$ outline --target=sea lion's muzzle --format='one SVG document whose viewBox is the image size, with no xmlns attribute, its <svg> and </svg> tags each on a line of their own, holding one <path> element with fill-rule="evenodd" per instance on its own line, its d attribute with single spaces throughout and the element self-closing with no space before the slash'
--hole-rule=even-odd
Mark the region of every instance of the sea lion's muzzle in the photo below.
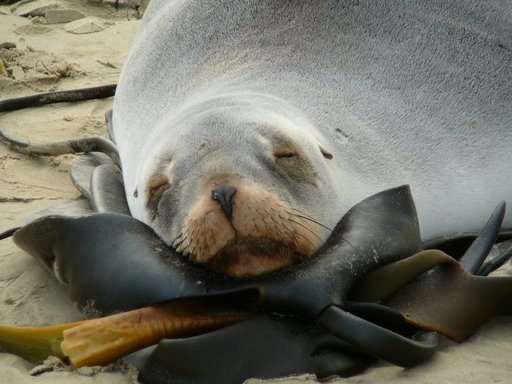
<svg viewBox="0 0 512 384">
<path fill-rule="evenodd" d="M 258 184 L 247 181 L 231 180 L 230 182 L 212 183 L 204 188 L 192 205 L 183 222 L 181 229 L 172 244 L 177 250 L 192 260 L 214 270 L 233 276 L 258 275 L 291 265 L 302 259 L 311 257 L 326 239 L 330 232 L 319 223 L 317 219 L 310 217 L 284 201 L 275 193 Z"/>
</svg>

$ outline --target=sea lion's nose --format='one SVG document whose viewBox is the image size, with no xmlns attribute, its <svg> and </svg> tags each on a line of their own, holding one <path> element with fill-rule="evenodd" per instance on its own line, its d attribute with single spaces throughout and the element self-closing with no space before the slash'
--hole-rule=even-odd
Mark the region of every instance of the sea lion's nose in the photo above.
<svg viewBox="0 0 512 384">
<path fill-rule="evenodd" d="M 219 203 L 223 210 L 225 215 L 228 219 L 232 219 L 232 201 L 233 197 L 236 192 L 235 188 L 229 185 L 222 185 L 212 189 L 212 199 L 216 200 Z"/>
</svg>

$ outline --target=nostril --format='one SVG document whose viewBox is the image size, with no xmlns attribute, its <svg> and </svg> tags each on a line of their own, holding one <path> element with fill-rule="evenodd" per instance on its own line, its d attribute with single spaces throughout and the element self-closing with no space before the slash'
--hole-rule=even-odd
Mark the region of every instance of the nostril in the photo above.
<svg viewBox="0 0 512 384">
<path fill-rule="evenodd" d="M 228 219 L 232 219 L 232 201 L 233 197 L 236 192 L 235 188 L 229 185 L 223 185 L 212 189 L 212 199 L 216 200 L 219 203 Z"/>
</svg>

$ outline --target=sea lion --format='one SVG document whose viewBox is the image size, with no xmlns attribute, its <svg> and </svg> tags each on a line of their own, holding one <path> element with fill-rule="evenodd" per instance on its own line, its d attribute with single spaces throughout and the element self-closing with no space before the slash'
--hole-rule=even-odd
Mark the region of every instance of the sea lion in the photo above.
<svg viewBox="0 0 512 384">
<path fill-rule="evenodd" d="M 322 246 L 341 217 L 353 204 L 378 191 L 406 183 L 410 184 L 417 204 L 423 239 L 451 232 L 478 230 L 496 202 L 512 196 L 511 144 L 512 140 L 512 82 L 509 21 L 512 16 L 512 6 L 496 1 L 423 2 L 285 1 L 180 1 L 152 0 L 119 80 L 113 111 L 113 135 L 119 150 L 126 193 L 131 214 L 151 226 L 165 242 L 192 260 L 229 275 L 242 276 L 265 273 L 310 257 Z M 506 216 L 504 228 L 511 228 L 512 216 Z"/>
<path fill-rule="evenodd" d="M 279 199 L 282 199 L 281 194 L 283 193 L 280 189 L 281 185 L 285 185 L 287 189 L 286 190 L 291 196 L 295 198 L 291 202 L 296 205 L 290 205 L 291 208 L 296 209 L 305 205 L 305 213 L 310 214 L 310 211 L 315 211 L 315 209 L 321 209 L 321 212 L 327 216 L 325 217 L 332 215 L 324 208 L 320 208 L 310 207 L 310 204 L 314 204 L 308 201 L 304 202 L 296 196 L 302 197 L 305 196 L 309 198 L 313 197 L 317 197 L 317 192 L 319 191 L 324 192 L 324 191 L 321 187 L 327 186 L 328 187 L 333 185 L 336 186 L 340 185 L 343 186 L 343 182 L 340 181 L 336 178 L 339 176 L 354 176 L 355 181 L 361 181 L 357 178 L 362 174 L 356 166 L 361 164 L 353 164 L 349 162 L 347 163 L 349 167 L 349 171 L 357 170 L 357 173 L 354 174 L 350 172 L 344 173 L 343 162 L 339 160 L 339 156 L 344 157 L 344 152 L 338 149 L 344 147 L 340 145 L 335 143 L 330 143 L 329 140 L 323 142 L 322 138 L 329 137 L 328 133 L 325 132 L 321 129 L 316 128 L 315 129 L 316 125 L 321 126 L 320 122 L 322 119 L 316 115 L 314 111 L 311 111 L 306 108 L 302 109 L 303 106 L 290 95 L 290 98 L 286 100 L 284 99 L 283 95 L 279 95 L 280 91 L 277 91 L 278 95 L 270 94 L 272 95 L 264 94 L 259 88 L 254 91 L 251 89 L 244 89 L 240 90 L 236 89 L 232 90 L 230 88 L 229 91 L 233 93 L 226 96 L 224 94 L 212 96 L 213 104 L 212 110 L 213 108 L 214 113 L 211 113 L 209 109 L 205 107 L 205 114 L 207 115 L 205 120 L 201 119 L 205 116 L 196 116 L 196 111 L 190 108 L 189 104 L 184 103 L 183 110 L 186 112 L 174 115 L 180 118 L 183 117 L 184 125 L 186 128 L 184 133 L 179 129 L 176 131 L 171 131 L 171 133 L 177 134 L 178 141 L 177 139 L 178 144 L 187 143 L 187 140 L 194 139 L 197 137 L 190 132 L 194 132 L 197 133 L 197 131 L 189 131 L 189 129 L 193 129 L 189 125 L 190 123 L 192 127 L 199 121 L 215 121 L 215 119 L 207 119 L 212 117 L 217 118 L 221 118 L 221 120 L 226 118 L 226 114 L 223 114 L 224 110 L 233 111 L 233 103 L 234 105 L 235 115 L 236 119 L 228 113 L 227 116 L 230 118 L 225 121 L 231 122 L 233 119 L 236 124 L 232 125 L 232 129 L 229 129 L 226 131 L 217 127 L 214 131 L 219 134 L 222 140 L 227 131 L 234 134 L 232 136 L 228 135 L 228 137 L 242 138 L 248 136 L 243 136 L 241 132 L 239 136 L 237 132 L 233 133 L 235 127 L 238 129 L 240 128 L 240 123 L 238 120 L 243 120 L 249 117 L 254 118 L 259 122 L 264 121 L 262 122 L 267 123 L 268 111 L 275 111 L 271 108 L 266 108 L 261 107 L 260 101 L 263 100 L 263 105 L 267 104 L 273 107 L 279 106 L 276 111 L 277 121 L 282 122 L 286 125 L 291 122 L 292 129 L 294 124 L 298 125 L 302 128 L 304 126 L 296 122 L 304 122 L 306 129 L 302 129 L 296 130 L 295 129 L 289 130 L 293 133 L 293 137 L 289 138 L 293 145 L 297 139 L 294 137 L 296 132 L 301 132 L 304 136 L 299 137 L 305 140 L 304 142 L 308 144 L 312 144 L 308 138 L 311 138 L 312 131 L 315 134 L 319 133 L 320 137 L 314 139 L 321 144 L 316 146 L 316 154 L 315 161 L 311 161 L 309 157 L 311 151 L 307 148 L 311 148 L 311 145 L 304 150 L 304 152 L 290 151 L 289 152 L 289 147 L 296 148 L 303 150 L 304 145 L 302 141 L 299 142 L 300 145 L 295 146 L 291 145 L 285 140 L 284 141 L 286 145 L 285 147 L 288 151 L 271 151 L 272 158 L 276 162 L 269 162 L 267 157 L 267 162 L 262 159 L 260 163 L 260 167 L 263 168 L 262 164 L 263 165 L 268 165 L 268 162 L 272 164 L 265 169 L 270 170 L 266 173 L 261 173 L 267 176 L 268 178 L 268 174 L 276 173 L 276 180 L 273 184 L 271 183 L 270 185 L 276 188 L 276 191 L 272 190 L 270 192 L 273 193 L 277 193 Z M 230 220 L 233 222 L 235 217 L 240 215 L 237 205 L 237 199 L 240 194 L 240 187 L 246 196 L 249 194 L 248 192 L 238 185 L 232 185 L 235 183 L 226 183 L 226 180 L 219 177 L 221 181 L 222 179 L 222 184 L 208 190 L 202 192 L 203 194 L 199 196 L 199 200 L 205 204 L 202 205 L 207 207 L 205 208 L 216 208 L 218 211 L 216 216 L 214 211 L 213 214 L 216 217 L 224 215 L 226 220 Z M 254 263 L 250 263 L 249 267 L 243 266 L 245 265 L 239 266 L 237 263 L 240 261 L 236 260 L 240 253 L 242 257 L 251 261 L 254 256 L 259 252 L 258 247 L 254 244 L 261 239 L 255 239 L 249 238 L 249 241 L 245 243 L 243 242 L 237 245 L 238 248 L 233 249 L 228 252 L 227 256 L 235 260 L 227 260 L 231 263 L 227 263 L 227 267 L 222 266 L 220 267 L 214 265 L 215 261 L 205 263 L 208 264 L 213 265 L 213 268 L 222 270 L 232 274 L 237 275 L 242 274 L 242 275 L 255 273 L 259 273 L 263 271 L 267 271 L 275 267 L 280 265 L 280 260 L 276 260 L 271 257 L 269 262 L 267 263 L 264 262 L 263 269 L 259 264 L 254 269 Z M 159 172 L 149 175 L 148 180 L 146 184 L 142 186 L 143 190 L 143 194 L 145 193 L 149 199 L 147 201 L 151 204 L 142 205 L 142 209 L 146 212 L 152 213 L 156 210 L 157 214 L 161 214 L 158 211 L 159 205 L 155 204 L 158 200 L 162 201 L 164 198 L 169 197 L 168 193 L 172 191 L 171 186 L 168 186 L 169 182 L 183 182 L 189 179 L 185 178 L 177 178 L 175 172 L 163 173 L 169 170 L 164 166 L 165 170 L 158 169 Z M 198 153 L 191 157 L 186 158 L 185 160 L 190 160 L 191 158 L 195 160 L 197 159 L 199 165 L 203 165 L 202 156 L 212 156 L 216 153 L 215 149 L 217 148 L 219 152 L 220 151 L 225 155 L 225 151 L 222 150 L 223 146 L 217 147 L 220 144 L 224 145 L 223 142 L 221 143 L 217 140 L 210 140 L 213 139 L 218 139 L 218 137 L 210 137 L 206 134 L 205 141 L 208 139 L 211 141 L 206 142 L 206 146 L 211 144 L 213 151 L 206 153 L 202 152 Z M 332 168 L 335 171 L 330 172 L 325 172 L 329 175 L 336 176 L 332 179 L 326 179 L 329 183 L 325 183 L 325 179 L 324 179 L 322 174 L 318 175 L 317 170 L 319 162 L 317 162 L 318 158 L 328 164 L 331 163 L 331 166 L 327 167 L 329 171 Z M 282 245 L 278 243 L 281 241 L 280 235 L 276 235 L 267 233 L 263 233 L 264 236 L 274 236 L 269 240 L 267 240 L 267 244 L 264 244 L 264 251 L 273 251 L 272 247 L 273 248 L 278 248 Z M 302 271 L 298 271 L 297 275 L 300 277 L 299 282 L 303 283 L 308 281 L 316 283 L 321 280 L 322 281 L 326 281 L 325 277 L 328 273 L 322 273 L 320 277 L 321 278 L 313 279 L 311 275 L 306 272 Z M 387 162 L 386 166 L 376 167 L 382 171 L 390 169 L 394 172 L 390 172 L 388 176 L 381 176 L 385 178 L 393 179 L 395 170 L 397 174 L 405 173 L 403 169 L 401 170 L 396 170 L 397 162 Z M 337 316 L 340 312 L 339 308 L 334 307 L 335 312 L 332 311 L 323 313 L 328 315 L 323 318 L 325 323 L 329 323 L 329 315 L 333 315 L 333 320 L 339 320 L 339 316 Z M 194 104 L 197 100 L 199 108 L 203 108 L 205 105 L 209 105 L 210 101 L 208 98 L 209 96 L 204 98 L 205 102 L 200 98 L 205 96 L 204 94 L 200 94 L 203 90 L 199 90 L 201 91 L 197 99 L 194 99 Z M 292 290 L 293 296 L 291 295 L 287 296 L 283 303 L 292 306 L 294 302 L 289 298 L 299 297 L 303 291 Z M 313 186 L 305 192 L 303 196 L 293 188 L 289 185 L 297 187 L 297 190 L 302 190 L 302 186 L 306 184 L 311 183 L 312 179 L 314 181 Z M 147 162 L 140 162 L 145 166 L 150 167 L 156 163 L 158 159 L 152 158 L 148 158 Z M 336 202 L 340 205 L 344 204 L 344 200 L 338 200 L 339 196 L 343 197 L 343 190 L 342 192 L 334 194 L 336 197 Z M 358 124 L 354 124 L 359 128 L 366 123 L 373 127 L 371 119 L 372 115 L 363 116 L 369 118 L 370 122 L 367 121 L 363 122 L 358 126 Z M 243 156 L 235 154 L 237 162 L 233 165 L 237 166 L 244 160 Z M 199 177 L 195 177 L 194 171 L 193 167 L 190 173 L 192 174 L 191 180 L 203 180 L 201 174 L 199 174 Z M 295 258 L 293 258 L 287 255 L 284 255 L 285 260 L 283 264 L 294 262 Z M 226 148 L 236 148 L 236 146 L 239 141 L 235 140 L 228 140 L 231 144 Z M 212 168 L 215 172 L 215 156 L 214 159 L 210 164 L 210 168 L 205 166 L 205 170 L 211 170 Z M 194 259 L 194 255 L 195 249 L 185 249 L 185 253 L 193 256 L 191 259 Z M 361 157 L 361 152 L 354 158 L 359 161 L 367 161 L 367 157 Z M 327 227 L 327 225 L 323 224 L 323 216 L 321 222 L 316 219 L 319 224 L 319 228 L 320 224 L 326 226 L 325 230 L 329 235 L 331 227 Z M 299 252 L 297 259 L 308 256 L 307 254 L 303 256 L 300 252 L 301 251 L 300 247 L 305 248 L 301 245 L 295 247 L 299 249 L 298 254 Z M 297 68 L 297 77 L 301 77 L 300 75 L 302 70 L 307 69 L 305 65 L 304 67 Z M 330 196 L 329 192 L 337 191 L 333 188 L 325 188 L 325 195 L 326 194 Z M 311 90 L 313 95 L 315 95 L 315 89 L 317 97 L 319 94 L 319 89 L 313 87 L 309 90 Z M 122 161 L 123 166 L 124 170 L 128 165 L 126 161 L 126 152 Z M 215 254 L 212 258 L 222 260 L 223 251 L 219 255 Z M 273 143 L 273 141 L 269 139 L 265 140 L 260 140 L 260 142 L 263 146 L 267 142 Z M 345 249 L 350 248 L 353 241 L 348 240 L 351 242 L 344 243 Z M 329 264 L 323 263 L 325 268 L 322 272 L 329 272 Z M 503 183 L 497 182 L 491 186 L 497 186 L 504 189 Z M 302 213 L 294 216 L 298 218 L 305 220 L 309 219 L 306 217 L 300 217 L 304 215 Z M 267 131 L 263 129 L 263 133 L 270 132 L 275 132 L 276 130 L 273 125 L 272 128 Z M 503 80 L 503 72 L 498 71 L 497 76 Z M 453 146 L 453 137 L 448 135 L 449 139 L 448 142 Z M 273 123 L 275 122 L 275 116 L 272 115 L 268 120 Z M 336 323 L 339 326 L 337 322 L 331 327 L 333 332 L 340 329 L 335 327 Z M 239 177 L 244 175 L 235 175 L 232 174 L 228 175 L 232 180 L 235 176 Z M 251 79 L 255 81 L 255 87 L 258 88 L 257 81 L 257 77 L 254 77 Z M 351 333 L 351 328 L 344 328 L 345 335 L 347 332 Z M 249 106 L 250 111 L 254 112 L 254 116 L 252 113 L 247 113 L 246 106 Z M 383 160 L 390 160 L 385 153 L 382 157 Z M 373 236 L 371 231 L 366 233 L 369 239 Z M 275 292 L 277 292 L 279 296 L 277 297 L 281 297 L 282 288 Z M 354 145 L 354 142 L 348 136 L 347 141 Z M 332 166 L 333 162 L 327 160 L 336 160 L 337 162 L 335 166 Z M 245 146 L 250 149 L 254 148 L 254 146 L 251 142 L 251 145 Z M 256 337 L 260 335 L 256 331 L 256 334 L 252 332 L 252 336 Z M 401 138 L 389 135 L 400 142 Z M 207 92 L 211 91 L 213 88 L 206 86 Z M 277 131 L 281 133 L 281 124 L 279 124 Z M 497 131 L 492 133 L 500 132 L 504 132 L 501 128 L 495 130 Z M 262 182 L 258 179 L 256 181 L 256 185 L 260 185 Z M 373 147 L 369 146 L 370 149 L 375 149 L 376 145 L 373 141 Z M 315 244 L 309 245 L 309 249 L 314 249 Z M 400 356 L 408 357 L 408 355 L 400 352 Z M 354 153 L 350 151 L 346 151 L 348 155 L 353 155 Z M 284 223 L 286 224 L 287 220 L 279 222 L 280 226 Z M 312 101 L 312 105 L 317 107 L 322 105 L 313 103 Z M 375 175 L 375 180 L 381 182 L 377 176 L 381 175 Z M 341 179 L 351 181 L 353 180 L 346 177 Z M 370 87 L 374 91 L 380 90 L 379 86 L 375 89 Z M 315 242 L 322 244 L 322 240 L 315 240 Z M 187 116 L 187 112 L 192 112 L 192 116 Z M 354 256 L 351 248 L 349 254 L 350 255 Z M 433 96 L 430 96 L 430 98 L 427 98 L 430 103 Z M 387 131 L 384 131 L 385 135 L 383 136 L 387 137 L 388 133 Z M 127 172 L 128 173 L 133 172 L 130 167 Z M 141 172 L 143 173 L 147 172 L 145 167 Z M 340 207 L 338 205 L 334 205 L 334 208 L 338 209 Z M 202 206 L 198 206 L 198 210 L 201 212 Z M 301 278 L 305 275 L 310 278 L 306 279 Z M 311 302 L 317 305 L 317 299 Z M 243 94 L 244 96 L 242 99 L 237 96 L 240 95 Z M 419 108 L 421 112 L 425 112 L 425 109 Z M 272 204 L 270 205 L 275 208 L 280 207 Z M 254 214 L 252 217 L 248 215 L 249 219 L 254 219 Z M 285 234 L 289 235 L 294 232 L 290 231 Z M 157 361 L 157 367 L 160 366 L 160 361 Z M 172 166 L 172 162 L 166 165 L 170 167 Z M 374 187 L 366 185 L 365 186 L 370 189 Z M 136 188 L 135 191 L 140 192 L 140 188 Z M 451 201 L 459 196 L 455 197 L 450 197 Z M 345 279 L 341 279 L 341 283 L 345 283 Z M 498 172 L 493 174 L 493 176 L 497 177 Z M 247 178 L 240 177 L 244 182 Z M 347 7 L 351 7 L 353 5 L 348 3 Z M 253 109 L 251 109 L 253 104 L 257 106 Z M 261 113 L 262 118 L 259 117 L 262 110 L 265 114 Z M 372 163 L 368 158 L 368 162 L 373 165 L 376 165 Z M 258 128 L 256 132 L 260 133 L 260 128 Z M 200 148 L 199 143 L 196 147 L 191 148 Z M 346 160 L 350 160 L 355 161 L 351 157 Z M 186 244 L 183 246 L 186 248 L 190 247 Z M 447 24 L 452 24 L 453 20 L 448 20 L 451 21 Z M 293 76 L 289 73 L 288 79 Z M 273 229 L 280 228 L 279 226 L 271 228 Z M 301 167 L 293 167 L 296 165 L 301 165 Z M 359 188 L 365 193 L 363 187 Z M 170 241 L 164 236 L 164 237 L 168 243 Z M 281 173 L 279 173 L 280 168 L 278 167 L 282 167 Z M 292 226 L 292 231 L 297 229 Z M 351 100 L 357 100 L 357 97 L 355 97 Z M 285 129 L 284 132 L 286 133 L 290 132 Z M 396 148 L 402 148 L 398 144 Z M 207 196 L 209 196 L 211 200 L 207 200 Z M 463 198 L 467 201 L 467 195 Z M 326 288 L 332 288 L 329 284 Z M 238 343 L 239 338 L 235 337 L 235 338 Z M 289 336 L 286 340 L 292 340 Z M 283 118 L 283 116 L 290 119 L 288 120 Z M 153 208 L 153 211 L 150 210 L 152 204 Z M 178 102 L 180 109 L 182 105 Z M 343 114 L 339 114 L 338 117 L 343 116 Z M 388 127 L 385 123 L 384 125 L 388 130 Z M 282 181 L 282 184 L 279 184 L 278 181 Z M 266 189 L 262 192 L 269 192 Z M 139 196 L 132 196 L 136 199 Z M 213 244 L 211 242 L 206 244 L 207 245 Z M 330 290 L 326 293 L 330 293 L 333 291 Z M 446 17 L 446 12 L 442 14 Z M 296 99 L 301 99 L 298 95 Z M 426 125 L 420 125 L 420 127 L 424 127 Z M 353 189 L 357 192 L 358 190 L 357 188 Z M 218 223 L 214 220 L 213 220 L 214 224 Z M 316 232 L 314 236 L 319 236 Z M 234 164 L 227 163 L 229 166 Z M 328 26 L 329 24 L 324 24 L 324 28 L 326 25 Z M 396 160 L 395 158 L 391 158 L 391 160 Z M 238 227 L 234 229 L 239 231 Z M 305 235 L 299 234 L 299 237 Z M 498 92 L 501 90 L 497 87 Z M 471 100 L 476 101 L 473 97 Z M 224 104 L 227 99 L 228 103 Z M 163 120 L 167 121 L 164 116 Z M 257 175 L 260 173 L 253 172 Z M 508 80 L 506 76 L 504 80 Z M 220 81 L 223 79 L 218 79 L 216 80 Z M 353 112 L 348 108 L 349 112 Z M 347 149 L 351 147 L 347 145 Z M 397 158 L 402 159 L 398 155 Z M 370 176 L 374 174 L 370 172 Z M 176 191 L 180 192 L 180 188 Z M 177 207 L 181 209 L 181 205 Z M 492 100 L 497 101 L 497 98 Z M 154 144 L 149 142 L 149 145 Z M 157 155 L 162 155 L 162 152 Z M 261 155 L 259 158 L 264 158 Z M 201 171 L 201 166 L 198 171 Z M 257 211 L 258 206 L 255 210 L 253 211 Z M 364 260 L 359 261 L 364 263 Z M 368 329 L 363 329 L 364 332 Z M 177 95 L 174 93 L 173 97 Z M 181 119 L 177 121 L 182 122 Z M 241 142 L 243 145 L 244 143 L 242 140 Z M 395 177 L 402 177 L 399 175 Z M 430 182 L 432 180 L 426 179 Z M 135 212 L 137 210 L 131 209 Z M 437 74 L 440 73 L 433 71 Z M 175 166 L 178 167 L 179 163 Z M 279 215 L 276 217 L 281 218 Z M 294 48 L 293 44 L 291 48 Z M 327 71 L 330 68 L 326 68 Z M 336 81 L 336 76 L 334 76 L 334 77 Z M 270 91 L 267 88 L 266 91 Z M 290 90 L 285 92 L 291 92 Z M 235 100 L 233 102 L 229 100 Z M 330 113 L 330 109 L 329 111 L 326 113 Z M 399 133 L 403 133 L 401 130 Z M 250 139 L 253 136 L 249 136 Z M 360 141 L 359 144 L 363 144 Z M 482 148 L 479 145 L 478 148 Z M 152 150 L 149 152 L 152 154 Z M 252 151 L 251 154 L 255 154 Z M 376 158 L 380 158 L 378 155 Z M 258 167 L 255 167 L 257 171 Z M 240 168 L 234 168 L 237 170 Z M 374 172 L 373 168 L 371 172 Z M 277 177 L 281 175 L 281 178 Z M 135 195 L 139 195 L 136 192 Z M 167 214 L 171 214 L 168 211 Z M 258 223 L 257 219 L 255 223 Z M 69 241 L 68 239 L 63 241 Z M 119 265 L 115 265 L 116 268 Z M 346 115 L 348 112 L 345 111 Z M 305 163 L 306 167 L 303 166 Z M 244 170 L 243 166 L 241 169 Z M 350 181 L 348 184 L 351 185 Z M 325 4 L 320 4 L 321 6 Z M 241 112 L 238 114 L 239 110 Z M 372 134 L 376 133 L 374 131 Z M 184 138 L 186 140 L 181 140 Z M 364 181 L 367 183 L 369 181 Z M 269 196 L 265 194 L 264 196 Z M 247 201 L 242 201 L 245 203 Z M 368 55 L 368 52 L 365 53 Z M 217 103 L 220 101 L 220 104 Z M 347 104 L 350 106 L 350 103 Z M 361 146 L 358 148 L 361 149 Z M 392 167 L 389 165 L 392 164 Z M 201 214 L 198 215 L 201 217 Z M 250 86 L 247 88 L 251 88 Z M 380 95 L 382 96 L 382 92 Z M 159 132 L 163 132 L 163 130 Z M 379 131 L 375 131 L 378 133 Z M 118 135 L 116 132 L 116 136 Z M 166 159 L 162 157 L 164 160 Z M 132 189 L 132 193 L 134 190 Z M 350 192 L 346 192 L 347 194 Z M 201 197 L 203 198 L 201 201 Z M 239 201 L 238 205 L 240 205 Z M 275 245 L 277 242 L 277 246 Z M 194 98 L 193 96 L 190 97 Z M 326 103 L 329 104 L 330 102 Z"/>
</svg>

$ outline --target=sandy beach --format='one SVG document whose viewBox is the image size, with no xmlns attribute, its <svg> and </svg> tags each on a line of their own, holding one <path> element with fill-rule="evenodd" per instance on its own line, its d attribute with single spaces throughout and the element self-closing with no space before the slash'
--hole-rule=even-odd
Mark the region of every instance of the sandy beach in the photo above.
<svg viewBox="0 0 512 384">
<path fill-rule="evenodd" d="M 135 9 L 123 7 L 117 10 L 98 1 L 39 0 L 24 2 L 16 7 L 0 1 L 0 64 L 0 99 L 10 98 L 43 92 L 109 84 L 116 82 L 139 23 Z M 405 370 L 382 363 L 364 374 L 347 379 L 335 379 L 335 383 L 510 383 L 512 379 L 512 313 L 501 316 L 488 323 L 466 342 L 460 345 L 447 341 L 432 361 L 417 368 Z M 40 326 L 81 319 L 82 315 L 68 298 L 66 290 L 50 273 L 7 239 L 0 242 L 0 324 L 24 326 Z M 69 180 L 69 168 L 75 157 L 71 155 L 53 157 L 31 158 L 12 151 L 0 144 L 0 232 L 21 225 L 35 212 L 67 202 L 80 200 L 80 195 Z M 0 128 L 16 138 L 33 142 L 50 142 L 96 134 L 107 136 L 104 120 L 104 113 L 111 108 L 113 100 L 111 98 L 70 104 L 64 103 L 0 114 Z M 57 364 L 36 367 L 20 358 L 0 351 L 0 383 L 132 383 L 135 379 L 129 368 L 119 363 L 108 367 L 73 371 Z M 27 12 L 37 15 L 34 11 L 50 5 L 58 9 L 72 9 L 80 12 L 84 17 L 80 23 L 75 22 L 50 24 L 44 16 L 21 17 Z M 274 381 L 281 383 L 315 383 L 314 377 L 309 376 Z M 512 269 L 510 261 L 507 270 Z"/>
</svg>

